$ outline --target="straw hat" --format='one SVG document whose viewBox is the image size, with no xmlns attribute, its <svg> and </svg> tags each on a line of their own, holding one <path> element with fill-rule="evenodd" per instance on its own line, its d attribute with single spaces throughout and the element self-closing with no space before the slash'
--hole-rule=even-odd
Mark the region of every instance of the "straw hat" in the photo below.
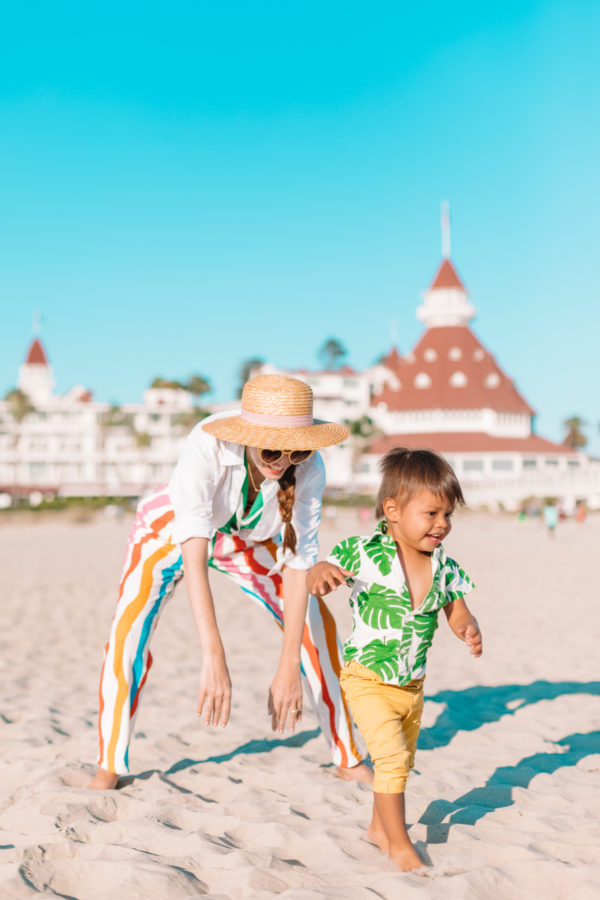
<svg viewBox="0 0 600 900">
<path fill-rule="evenodd" d="M 269 374 L 250 379 L 244 386 L 241 401 L 241 413 L 235 416 L 219 418 L 202 424 L 203 429 L 216 437 L 233 443 L 265 449 L 286 450 L 303 450 L 318 449 L 340 443 L 348 437 L 350 431 L 344 426 L 313 419 L 313 396 L 311 388 L 304 382 L 288 376 Z"/>
</svg>

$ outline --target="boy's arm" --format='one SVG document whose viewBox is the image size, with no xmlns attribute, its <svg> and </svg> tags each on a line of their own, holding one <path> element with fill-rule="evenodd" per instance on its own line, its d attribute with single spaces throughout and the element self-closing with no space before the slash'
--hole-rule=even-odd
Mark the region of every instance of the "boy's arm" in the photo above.
<svg viewBox="0 0 600 900">
<path fill-rule="evenodd" d="M 327 561 L 323 561 L 315 564 L 312 568 L 308 570 L 306 578 L 306 586 L 309 594 L 320 596 L 324 596 L 334 590 L 341 585 L 346 583 L 346 578 L 353 576 L 353 573 L 339 566 Z"/>
<path fill-rule="evenodd" d="M 445 606 L 444 611 L 451 629 L 457 637 L 465 642 L 471 654 L 478 658 L 482 653 L 482 636 L 477 621 L 468 608 L 463 598 L 459 597 Z"/>
</svg>

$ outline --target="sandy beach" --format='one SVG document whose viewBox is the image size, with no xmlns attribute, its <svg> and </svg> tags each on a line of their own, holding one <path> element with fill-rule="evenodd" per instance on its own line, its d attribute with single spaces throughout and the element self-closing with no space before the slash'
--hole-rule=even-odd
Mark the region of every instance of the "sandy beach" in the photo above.
<svg viewBox="0 0 600 900">
<path fill-rule="evenodd" d="M 561 524 L 552 540 L 538 522 L 463 512 L 445 546 L 477 583 L 469 604 L 480 620 L 485 640 L 482 660 L 474 660 L 448 630 L 443 615 L 430 655 L 424 716 L 416 763 L 407 788 L 407 814 L 412 839 L 429 866 L 427 877 L 398 873 L 365 836 L 371 800 L 369 789 L 336 779 L 314 717 L 307 709 L 298 734 L 273 735 L 266 712 L 267 689 L 278 659 L 280 634 L 258 607 L 217 575 L 213 582 L 234 690 L 231 721 L 226 729 L 205 730 L 194 715 L 200 654 L 183 585 L 164 615 L 153 645 L 154 664 L 139 715 L 132 755 L 133 772 L 116 792 L 86 791 L 96 754 L 97 682 L 130 521 L 98 515 L 83 523 L 64 516 L 0 519 L 0 550 L 2 566 L 0 822 L 0 899 L 13 900 L 38 896 L 101 900 L 216 898 L 459 898 L 595 900 L 600 894 L 600 677 L 598 670 L 598 598 L 592 566 L 600 539 L 600 517 Z M 324 553 L 341 535 L 364 532 L 352 510 L 326 520 L 320 538 Z M 343 635 L 349 630 L 346 589 L 330 598 Z"/>
</svg>

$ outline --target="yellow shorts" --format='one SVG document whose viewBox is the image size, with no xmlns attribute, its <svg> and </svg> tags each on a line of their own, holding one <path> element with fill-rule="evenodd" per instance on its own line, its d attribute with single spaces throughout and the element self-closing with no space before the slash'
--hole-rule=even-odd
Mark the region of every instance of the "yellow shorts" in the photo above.
<svg viewBox="0 0 600 900">
<path fill-rule="evenodd" d="M 423 706 L 423 678 L 417 679 L 404 686 L 386 684 L 376 673 L 354 660 L 345 665 L 340 674 L 340 682 L 355 721 L 363 736 L 375 768 L 373 790 L 379 793 L 403 793 L 410 769 L 413 765 Z"/>
</svg>

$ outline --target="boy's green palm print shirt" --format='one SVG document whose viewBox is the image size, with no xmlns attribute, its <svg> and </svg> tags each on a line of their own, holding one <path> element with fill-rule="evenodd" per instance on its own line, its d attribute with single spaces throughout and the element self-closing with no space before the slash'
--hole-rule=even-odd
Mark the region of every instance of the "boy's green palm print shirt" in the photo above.
<svg viewBox="0 0 600 900">
<path fill-rule="evenodd" d="M 350 600 L 354 621 L 352 633 L 344 646 L 344 657 L 346 661 L 354 660 L 374 671 L 386 683 L 404 685 L 424 675 L 427 652 L 438 624 L 438 612 L 449 603 L 469 592 L 474 586 L 470 579 L 455 561 L 447 556 L 441 545 L 432 552 L 432 585 L 422 604 L 413 611 L 406 582 L 393 538 L 385 532 L 385 522 L 381 522 L 372 537 L 357 536 L 344 539 L 333 548 L 326 560 L 354 573 L 347 581 L 353 588 Z"/>
</svg>

